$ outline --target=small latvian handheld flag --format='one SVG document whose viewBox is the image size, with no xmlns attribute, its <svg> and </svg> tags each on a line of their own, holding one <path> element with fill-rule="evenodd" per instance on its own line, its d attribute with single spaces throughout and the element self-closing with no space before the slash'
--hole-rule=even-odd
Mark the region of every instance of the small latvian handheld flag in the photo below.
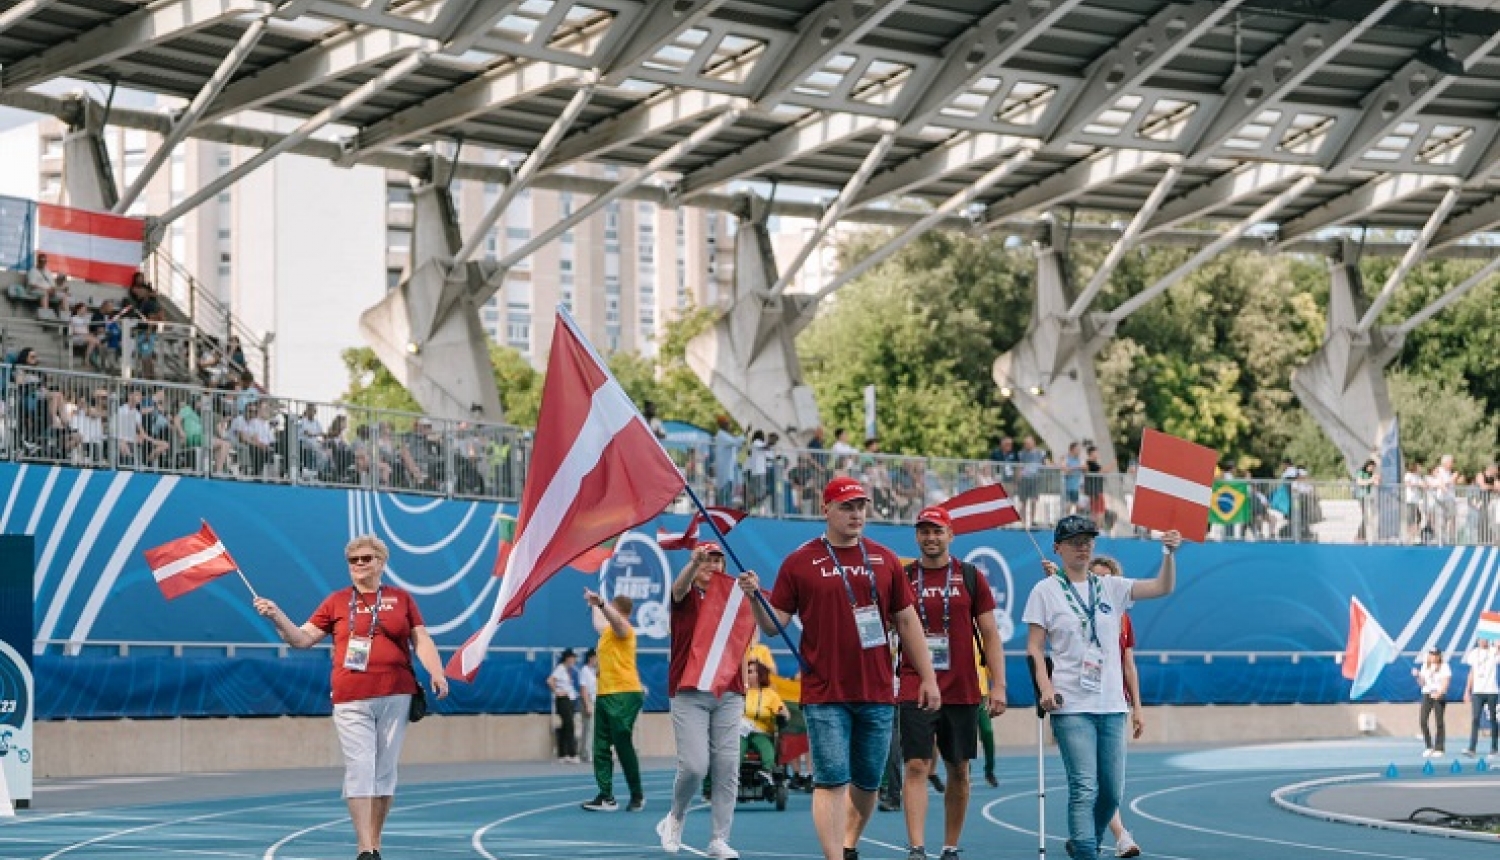
<svg viewBox="0 0 1500 860">
<path fill-rule="evenodd" d="M 198 532 L 143 552 L 160 589 L 167 599 L 174 599 L 219 577 L 237 571 L 237 566 L 206 521 Z"/>
<path fill-rule="evenodd" d="M 1201 542 L 1206 538 L 1210 503 L 1217 469 L 1218 453 L 1212 449 L 1147 428 L 1142 440 L 1130 520 L 1132 524 L 1160 531 L 1176 530 L 1188 541 Z"/>
<path fill-rule="evenodd" d="M 700 536 L 700 526 L 707 524 L 700 510 L 694 513 L 684 532 L 672 533 L 658 527 L 657 540 L 662 550 L 691 550 L 698 544 Z M 733 508 L 709 506 L 707 510 L 721 535 L 726 535 L 740 522 L 748 516 L 747 512 Z M 711 534 L 703 538 L 707 540 L 716 540 Z"/>
<path fill-rule="evenodd" d="M 953 521 L 952 530 L 955 535 L 970 533 L 1020 522 L 1021 517 L 1000 483 L 975 488 L 953 497 L 939 505 L 950 513 Z"/>
<path fill-rule="evenodd" d="M 706 590 L 693 633 L 691 650 L 683 674 L 682 685 L 700 690 L 707 690 L 718 696 L 727 690 L 741 670 L 741 662 L 753 636 L 755 623 L 750 602 L 734 577 L 715 574 Z"/>
</svg>

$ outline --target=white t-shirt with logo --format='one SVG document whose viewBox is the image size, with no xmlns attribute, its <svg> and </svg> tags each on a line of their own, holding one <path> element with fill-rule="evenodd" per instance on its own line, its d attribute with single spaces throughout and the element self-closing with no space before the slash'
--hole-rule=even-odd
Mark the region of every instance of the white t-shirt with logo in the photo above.
<svg viewBox="0 0 1500 860">
<path fill-rule="evenodd" d="M 1472 648 L 1463 659 L 1464 664 L 1470 667 L 1472 682 L 1471 692 L 1475 694 L 1500 694 L 1500 679 L 1497 679 L 1497 664 L 1500 664 L 1500 647 L 1493 645 L 1487 648 Z"/>
<path fill-rule="evenodd" d="M 1033 585 L 1023 612 L 1023 623 L 1041 625 L 1047 632 L 1047 641 L 1054 664 L 1052 683 L 1055 691 L 1063 695 L 1063 706 L 1055 713 L 1126 713 L 1130 709 L 1125 698 L 1120 640 L 1123 614 L 1133 605 L 1131 591 L 1134 581 L 1123 577 L 1090 577 L 1098 583 L 1098 600 L 1095 616 L 1097 635 L 1103 655 L 1103 663 L 1100 690 L 1086 693 L 1081 684 L 1081 670 L 1086 651 L 1091 642 L 1075 607 L 1075 601 L 1086 610 L 1091 598 L 1088 583 L 1074 583 L 1077 597 L 1070 601 L 1065 584 L 1054 574 Z"/>
</svg>

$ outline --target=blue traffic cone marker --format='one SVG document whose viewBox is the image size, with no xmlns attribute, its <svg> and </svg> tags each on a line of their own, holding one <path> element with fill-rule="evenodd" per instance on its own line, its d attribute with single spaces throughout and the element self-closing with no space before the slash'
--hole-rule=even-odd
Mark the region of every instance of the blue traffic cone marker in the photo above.
<svg viewBox="0 0 1500 860">
<path fill-rule="evenodd" d="M 1430 760 L 1425 762 L 1422 768 L 1423 775 L 1431 776 L 1436 772 L 1433 764 Z"/>
<path fill-rule="evenodd" d="M 1461 762 L 1455 759 L 1451 764 L 1449 770 L 1453 774 L 1460 774 L 1464 771 Z"/>
<path fill-rule="evenodd" d="M 1487 772 L 1490 768 L 1487 759 L 1481 757 L 1476 764 L 1476 772 L 1482 773 Z"/>
<path fill-rule="evenodd" d="M 1394 763 L 1390 763 L 1386 769 L 1384 775 L 1387 778 L 1397 778 L 1399 774 L 1398 766 Z"/>
</svg>

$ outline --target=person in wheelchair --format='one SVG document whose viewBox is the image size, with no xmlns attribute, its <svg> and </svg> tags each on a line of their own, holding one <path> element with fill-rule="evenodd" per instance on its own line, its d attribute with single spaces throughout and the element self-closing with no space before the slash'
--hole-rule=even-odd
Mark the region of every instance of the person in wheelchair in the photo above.
<svg viewBox="0 0 1500 860">
<path fill-rule="evenodd" d="M 759 661 L 747 665 L 747 684 L 741 740 L 741 799 L 758 799 L 777 800 L 777 787 L 784 781 L 780 779 L 781 768 L 777 760 L 776 735 L 789 719 L 789 711 L 781 697 L 771 686 L 771 669 Z"/>
</svg>

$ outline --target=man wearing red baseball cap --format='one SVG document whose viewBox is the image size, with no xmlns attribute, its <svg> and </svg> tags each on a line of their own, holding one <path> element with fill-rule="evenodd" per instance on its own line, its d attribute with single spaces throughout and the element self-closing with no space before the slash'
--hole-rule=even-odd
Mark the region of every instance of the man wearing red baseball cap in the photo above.
<svg viewBox="0 0 1500 860">
<path fill-rule="evenodd" d="M 871 501 L 865 487 L 850 477 L 832 479 L 822 492 L 826 533 L 801 545 L 784 560 L 768 602 L 784 627 L 797 614 L 802 622 L 801 650 L 807 667 L 802 680 L 802 699 L 813 759 L 813 818 L 825 860 L 858 860 L 857 843 L 874 808 L 893 728 L 895 694 L 889 635 L 893 628 L 916 677 L 915 702 L 925 708 L 938 709 L 941 698 L 912 594 L 896 553 L 862 536 Z M 756 600 L 756 619 L 767 635 L 775 632 L 775 623 Z M 754 574 L 741 576 L 742 587 L 751 593 L 759 586 Z"/>
<path fill-rule="evenodd" d="M 944 840 L 939 860 L 959 860 L 959 843 L 970 794 L 969 762 L 977 755 L 979 710 L 982 699 L 975 645 L 979 641 L 992 678 L 988 709 L 991 717 L 1004 713 L 1006 697 L 1003 649 L 995 617 L 996 602 L 984 574 L 973 565 L 955 560 L 949 552 L 953 538 L 951 513 L 942 507 L 927 507 L 919 513 L 915 532 L 921 556 L 905 568 L 941 691 L 943 705 L 936 712 L 920 708 L 917 695 L 918 673 L 906 660 L 902 660 L 898 686 L 900 743 L 905 767 L 903 786 L 905 819 L 909 838 L 908 860 L 922 860 L 926 857 L 924 832 L 928 800 L 925 785 L 934 768 L 934 743 L 944 762 L 948 780 L 944 798 Z"/>
<path fill-rule="evenodd" d="M 712 773 L 710 837 L 705 854 L 714 860 L 735 860 L 740 856 L 728 843 L 738 791 L 740 728 L 744 707 L 744 681 L 738 672 L 727 691 L 718 697 L 709 689 L 698 689 L 685 682 L 684 675 L 692 652 L 698 616 L 712 577 L 724 574 L 724 552 L 717 542 L 699 542 L 675 580 L 671 591 L 670 626 L 671 632 L 668 685 L 677 759 L 671 807 L 656 828 L 663 850 L 675 854 L 681 850 L 686 811 L 707 775 Z"/>
</svg>

